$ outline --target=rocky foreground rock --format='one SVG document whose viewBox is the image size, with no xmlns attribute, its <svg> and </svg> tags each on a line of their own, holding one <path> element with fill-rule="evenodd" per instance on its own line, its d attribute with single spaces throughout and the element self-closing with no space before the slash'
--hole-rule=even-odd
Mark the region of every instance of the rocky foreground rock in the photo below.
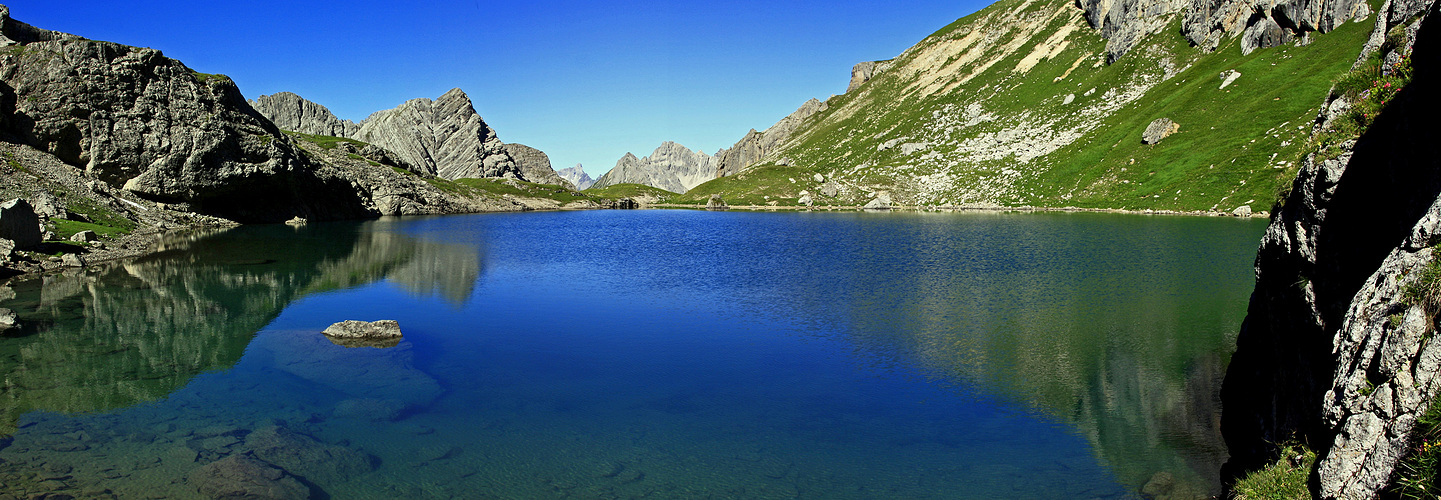
<svg viewBox="0 0 1441 500">
<path fill-rule="evenodd" d="M 1257 282 L 1222 391 L 1222 430 L 1232 458 L 1223 472 L 1233 479 L 1277 459 L 1278 443 L 1303 442 L 1314 448 L 1319 457 L 1312 484 L 1318 498 L 1372 499 L 1386 486 L 1412 441 L 1415 423 L 1441 393 L 1441 344 L 1427 340 L 1435 334 L 1438 296 L 1427 280 L 1435 282 L 1441 241 L 1441 158 L 1435 154 L 1432 122 L 1441 109 L 1441 25 L 1436 24 L 1436 2 L 1386 2 L 1375 25 L 1373 42 L 1399 30 L 1405 36 L 1401 44 L 1369 44 L 1361 61 L 1377 50 L 1388 61 L 1409 51 L 1415 77 L 1359 139 L 1346 142 L 1336 155 L 1309 155 L 1265 233 L 1256 260 Z M 1317 119 L 1321 131 L 1347 116 L 1349 104 L 1334 96 Z M 1311 21 L 1326 26 L 1330 8 Z M 1418 14 L 1426 19 L 1408 25 Z"/>
</svg>

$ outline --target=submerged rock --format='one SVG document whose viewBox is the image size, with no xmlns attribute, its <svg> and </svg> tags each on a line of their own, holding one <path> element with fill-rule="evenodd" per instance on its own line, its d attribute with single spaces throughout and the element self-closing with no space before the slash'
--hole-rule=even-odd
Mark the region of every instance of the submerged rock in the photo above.
<svg viewBox="0 0 1441 500">
<path fill-rule="evenodd" d="M 307 499 L 311 497 L 309 489 L 285 471 L 253 457 L 242 455 L 233 455 L 198 469 L 189 476 L 187 481 L 196 487 L 199 493 L 209 498 L 226 499 L 282 500 L 299 499 Z"/>
<path fill-rule="evenodd" d="M 325 484 L 346 480 L 374 469 L 374 459 L 369 455 L 347 447 L 322 443 L 311 437 L 279 426 L 270 426 L 253 431 L 246 439 L 245 444 L 256 457 L 300 475 L 309 480 Z"/>
</svg>

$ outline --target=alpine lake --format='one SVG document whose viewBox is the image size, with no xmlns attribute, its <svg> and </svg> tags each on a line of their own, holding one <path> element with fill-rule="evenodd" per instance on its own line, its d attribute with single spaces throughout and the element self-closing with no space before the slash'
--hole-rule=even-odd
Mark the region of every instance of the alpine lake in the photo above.
<svg viewBox="0 0 1441 500">
<path fill-rule="evenodd" d="M 1253 284 L 1252 262 L 1264 220 L 1075 213 L 739 212 L 643 210 L 487 214 L 240 228 L 169 236 L 160 252 L 144 258 L 9 283 L 0 296 L 22 323 L 0 338 L 0 498 L 208 498 L 235 491 L 275 497 L 347 498 L 943 498 L 1192 499 L 1218 493 L 1217 471 L 1227 455 L 1219 434 L 1219 388 Z M 333 322 L 397 319 L 405 336 L 393 346 L 341 346 L 319 333 Z"/>
</svg>

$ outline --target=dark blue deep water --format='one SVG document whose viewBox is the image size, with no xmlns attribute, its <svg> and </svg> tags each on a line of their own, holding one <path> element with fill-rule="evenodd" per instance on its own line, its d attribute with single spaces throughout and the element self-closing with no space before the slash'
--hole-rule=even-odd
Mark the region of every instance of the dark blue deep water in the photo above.
<svg viewBox="0 0 1441 500">
<path fill-rule="evenodd" d="M 392 219 L 369 222 L 255 227 L 170 238 L 161 254 L 97 269 L 10 283 L 0 295 L 23 323 L 0 339 L 0 495 L 199 499 L 233 490 L 329 498 L 1133 498 L 1145 488 L 1168 488 L 1176 496 L 1214 494 L 1216 470 L 1226 454 L 1219 438 L 1217 392 L 1252 285 L 1251 262 L 1264 222 L 1227 219 L 1088 214 L 900 213 L 740 213 L 685 211 L 587 211 Z M 346 347 L 328 341 L 319 330 L 344 319 L 398 319 L 405 338 L 393 347 Z"/>
</svg>

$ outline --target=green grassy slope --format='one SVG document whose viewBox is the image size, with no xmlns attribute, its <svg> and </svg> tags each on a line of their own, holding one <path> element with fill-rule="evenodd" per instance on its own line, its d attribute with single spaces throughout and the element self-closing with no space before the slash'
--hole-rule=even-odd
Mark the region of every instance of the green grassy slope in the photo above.
<svg viewBox="0 0 1441 500">
<path fill-rule="evenodd" d="M 1180 33 L 1180 15 L 1168 27 L 1148 37 L 1112 65 L 1103 64 L 1105 43 L 1071 2 L 1060 0 L 1004 0 L 939 30 L 892 61 L 892 66 L 850 93 L 829 99 L 829 109 L 807 120 L 785 145 L 749 170 L 756 175 L 727 177 L 699 186 L 675 201 L 702 204 L 711 194 L 794 205 L 800 191 L 817 192 L 815 172 L 837 182 L 836 197 L 816 197 L 816 204 L 860 204 L 885 191 L 900 204 L 1036 206 L 1227 211 L 1246 203 L 1261 211 L 1271 206 L 1280 187 L 1292 178 L 1308 138 L 1311 124 L 1333 81 L 1350 67 L 1370 32 L 1370 22 L 1348 23 L 1304 46 L 1290 45 L 1243 54 L 1235 37 L 1210 54 L 1191 47 Z M 1142 145 L 1141 134 L 1152 120 L 1164 117 L 1181 124 L 1178 132 L 1155 145 Z M 1242 75 L 1222 90 L 1222 72 L 1237 70 Z M 791 167 L 775 166 L 783 158 Z"/>
</svg>

